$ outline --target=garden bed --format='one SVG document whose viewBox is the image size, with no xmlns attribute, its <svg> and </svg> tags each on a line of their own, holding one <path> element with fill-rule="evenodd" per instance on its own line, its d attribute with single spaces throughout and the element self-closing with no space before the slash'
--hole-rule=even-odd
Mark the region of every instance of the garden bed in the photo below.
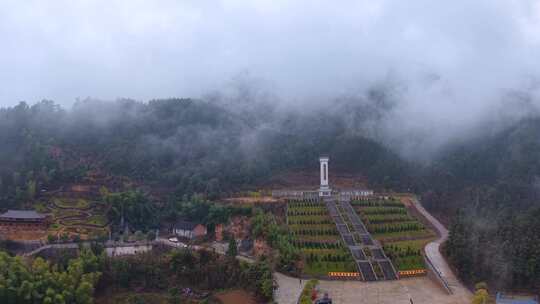
<svg viewBox="0 0 540 304">
<path fill-rule="evenodd" d="M 422 252 L 424 246 L 435 234 L 414 216 L 404 204 L 398 198 L 390 198 L 388 199 L 374 199 L 358 201 L 353 201 L 351 204 L 364 222 L 368 230 L 374 238 L 382 243 L 384 251 L 398 271 L 417 270 L 425 268 Z"/>
<path fill-rule="evenodd" d="M 102 237 L 109 235 L 108 224 L 108 220 L 105 215 L 105 206 L 100 202 L 93 199 L 84 198 L 79 195 L 71 195 L 67 192 L 60 196 L 57 194 L 49 200 L 45 206 L 52 213 L 51 224 L 47 232 L 50 235 L 56 236 L 66 234 L 70 237 L 78 237 L 83 240 L 91 238 Z"/>
<path fill-rule="evenodd" d="M 66 209 L 87 209 L 91 207 L 91 206 L 90 202 L 84 199 L 80 198 L 69 198 L 63 197 L 61 198 L 54 198 L 53 201 L 54 205 L 59 208 Z"/>
<path fill-rule="evenodd" d="M 289 231 L 293 239 L 292 244 L 301 251 L 304 264 L 303 272 L 307 275 L 319 276 L 326 276 L 330 272 L 356 272 L 357 270 L 349 250 L 342 244 L 340 235 L 324 204 L 315 202 L 293 202 L 288 202 L 287 217 Z"/>
<path fill-rule="evenodd" d="M 364 222 L 368 230 L 377 240 L 400 239 L 411 239 L 428 238 L 435 234 L 417 219 L 413 215 L 399 199 L 391 198 L 386 200 L 382 199 L 355 201 L 351 203 Z"/>
</svg>

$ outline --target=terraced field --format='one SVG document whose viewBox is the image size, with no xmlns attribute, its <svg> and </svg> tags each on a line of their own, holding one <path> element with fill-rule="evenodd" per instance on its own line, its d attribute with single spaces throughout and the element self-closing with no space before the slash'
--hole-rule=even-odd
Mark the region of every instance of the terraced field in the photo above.
<svg viewBox="0 0 540 304">
<path fill-rule="evenodd" d="M 385 242 L 392 242 L 404 240 L 410 240 L 434 237 L 434 233 L 426 227 L 410 213 L 404 204 L 397 199 L 390 198 L 388 199 L 380 199 L 358 200 L 351 203 L 366 225 L 370 233 L 378 240 Z"/>
<path fill-rule="evenodd" d="M 383 245 L 384 251 L 398 270 L 399 271 L 424 269 L 425 267 L 421 252 L 425 244 L 435 237 L 435 233 L 425 226 L 417 219 L 412 214 L 400 200 L 393 198 L 379 198 L 377 199 L 358 200 L 350 202 L 355 210 L 360 216 L 366 227 L 376 240 L 380 241 Z"/>
<path fill-rule="evenodd" d="M 325 205 L 317 202 L 289 201 L 287 211 L 287 221 L 288 227 L 294 239 L 293 244 L 303 252 L 304 262 L 304 273 L 310 275 L 326 276 L 330 272 L 355 272 L 357 269 L 348 248 L 343 245 L 339 234 L 333 221 L 329 215 Z"/>
<path fill-rule="evenodd" d="M 398 278 L 395 270 L 390 261 L 385 255 L 381 247 L 375 243 L 356 212 L 350 203 L 350 197 L 346 196 L 339 196 L 337 200 L 335 197 L 328 197 L 324 199 L 327 208 L 331 216 L 334 220 L 342 238 L 347 245 L 355 260 L 359 273 L 358 279 L 366 281 L 387 280 L 393 280 Z"/>
<path fill-rule="evenodd" d="M 56 207 L 62 209 L 71 209 L 75 208 L 79 210 L 83 210 L 90 209 L 91 207 L 91 203 L 87 200 L 82 198 L 60 197 L 56 197 L 51 200 L 51 201 L 55 206 Z"/>
<path fill-rule="evenodd" d="M 423 269 L 425 268 L 423 257 L 421 256 L 421 252 L 426 243 L 426 240 L 415 240 L 411 241 L 390 242 L 384 246 L 384 250 L 397 268 L 402 271 L 407 270 Z"/>
<path fill-rule="evenodd" d="M 48 234 L 56 238 L 68 239 L 77 237 L 84 239 L 107 236 L 109 231 L 106 213 L 107 206 L 101 200 L 99 192 L 91 186 L 74 185 L 76 186 L 68 186 L 59 190 L 44 194 L 41 202 L 35 205 L 36 209 L 41 212 L 52 214 L 52 223 L 49 228 Z"/>
</svg>

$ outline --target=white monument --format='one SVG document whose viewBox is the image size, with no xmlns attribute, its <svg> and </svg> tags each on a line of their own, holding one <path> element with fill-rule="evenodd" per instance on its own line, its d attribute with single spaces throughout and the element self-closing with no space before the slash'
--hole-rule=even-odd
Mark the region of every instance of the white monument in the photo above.
<svg viewBox="0 0 540 304">
<path fill-rule="evenodd" d="M 322 197 L 327 196 L 331 196 L 332 191 L 331 190 L 329 186 L 328 169 L 329 156 L 320 156 L 320 183 L 319 196 Z"/>
</svg>

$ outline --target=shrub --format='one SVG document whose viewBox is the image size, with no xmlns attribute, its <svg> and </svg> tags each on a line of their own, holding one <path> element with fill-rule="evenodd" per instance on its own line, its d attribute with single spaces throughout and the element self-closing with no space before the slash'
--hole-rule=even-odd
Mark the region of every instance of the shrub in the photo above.
<svg viewBox="0 0 540 304">
<path fill-rule="evenodd" d="M 302 292 L 299 303 L 302 304 L 312 304 L 312 301 L 311 296 L 313 291 L 316 287 L 318 284 L 318 280 L 313 279 L 307 282 Z"/>
<path fill-rule="evenodd" d="M 67 233 L 62 233 L 60 237 L 62 242 L 64 242 L 64 243 L 68 241 L 69 241 L 69 234 Z"/>
<path fill-rule="evenodd" d="M 50 234 L 48 235 L 47 236 L 47 242 L 51 244 L 56 242 L 56 237 L 54 235 Z"/>
<path fill-rule="evenodd" d="M 472 303 L 475 304 L 481 304 L 488 303 L 489 297 L 489 295 L 486 289 L 478 289 L 475 293 L 473 297 Z"/>
<path fill-rule="evenodd" d="M 76 243 L 78 243 L 82 240 L 81 239 L 80 235 L 77 234 L 72 236 L 72 241 Z"/>
<path fill-rule="evenodd" d="M 476 284 L 475 285 L 475 290 L 479 290 L 481 289 L 488 290 L 487 284 L 484 282 L 480 282 Z"/>
<path fill-rule="evenodd" d="M 143 241 L 145 238 L 145 236 L 143 232 L 139 230 L 134 233 L 134 237 L 136 241 Z"/>
</svg>

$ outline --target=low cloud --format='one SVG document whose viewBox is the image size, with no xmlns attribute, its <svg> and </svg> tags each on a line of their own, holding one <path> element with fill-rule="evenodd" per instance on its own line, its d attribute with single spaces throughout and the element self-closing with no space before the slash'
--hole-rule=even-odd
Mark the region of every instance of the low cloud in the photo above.
<svg viewBox="0 0 540 304">
<path fill-rule="evenodd" d="M 300 111 L 338 107 L 343 104 L 384 106 L 377 118 L 357 121 L 350 117 L 352 132 L 357 128 L 413 157 L 418 154 L 429 154 L 449 140 L 469 135 L 487 121 L 495 125 L 538 112 L 540 68 L 540 1 L 455 1 L 442 3 L 425 0 L 411 1 L 305 1 L 263 0 L 249 2 L 234 0 L 208 1 L 59 1 L 53 2 L 8 0 L 3 2 L 0 11 L 0 85 L 0 106 L 12 105 L 22 100 L 32 103 L 46 98 L 67 105 L 89 96 L 102 99 L 131 98 L 139 100 L 167 97 L 188 97 L 238 100 L 249 94 L 282 108 Z M 256 93 L 249 87 L 256 83 Z"/>
</svg>

